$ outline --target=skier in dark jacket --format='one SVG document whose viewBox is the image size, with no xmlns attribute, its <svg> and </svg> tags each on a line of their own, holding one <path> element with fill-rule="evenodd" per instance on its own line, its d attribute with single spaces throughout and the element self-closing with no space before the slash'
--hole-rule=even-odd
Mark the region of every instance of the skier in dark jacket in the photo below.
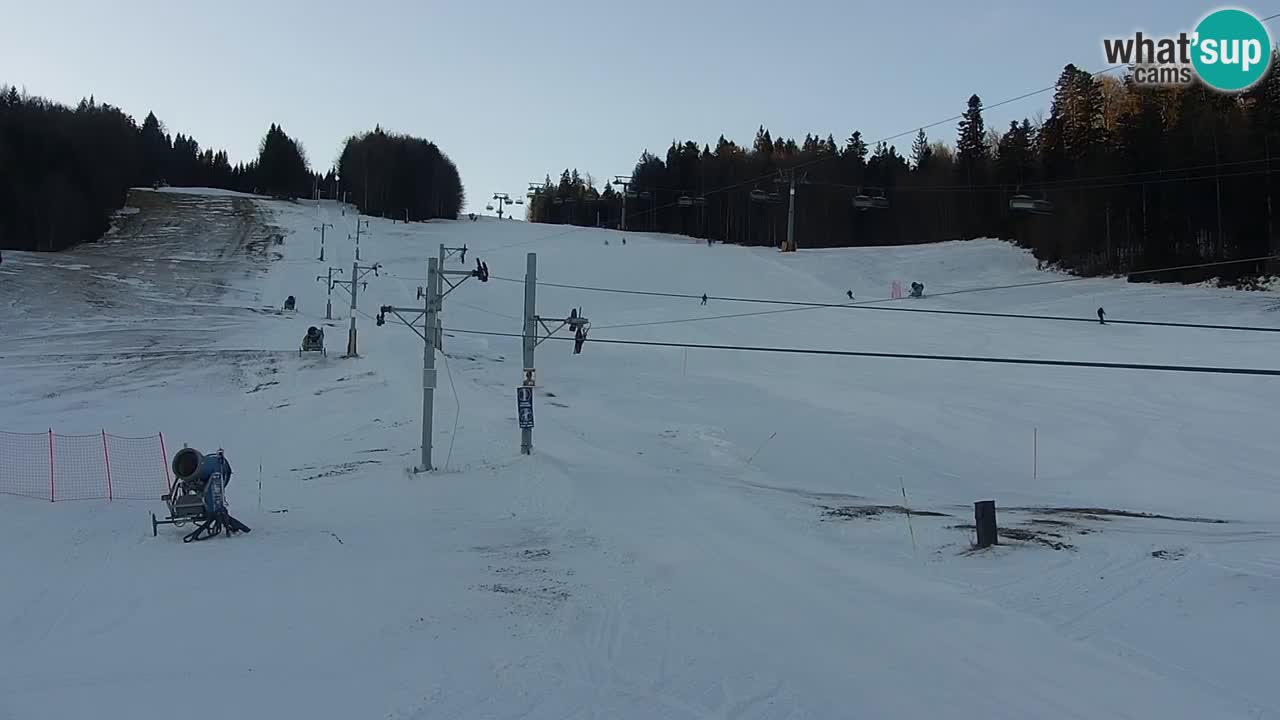
<svg viewBox="0 0 1280 720">
<path fill-rule="evenodd" d="M 1105 324 L 1105 318 L 1104 320 L 1105 313 L 1104 309 L 1100 306 L 1097 310 L 1097 314 L 1099 319 L 1100 324 Z"/>
</svg>

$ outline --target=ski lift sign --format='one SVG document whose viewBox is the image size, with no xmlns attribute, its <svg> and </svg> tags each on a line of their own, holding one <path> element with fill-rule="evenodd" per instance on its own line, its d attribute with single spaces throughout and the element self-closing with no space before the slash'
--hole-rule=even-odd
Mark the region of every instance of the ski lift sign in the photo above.
<svg viewBox="0 0 1280 720">
<path fill-rule="evenodd" d="M 533 403 L 533 387 L 522 386 L 517 388 L 518 421 L 520 429 L 530 429 L 534 427 Z"/>
</svg>

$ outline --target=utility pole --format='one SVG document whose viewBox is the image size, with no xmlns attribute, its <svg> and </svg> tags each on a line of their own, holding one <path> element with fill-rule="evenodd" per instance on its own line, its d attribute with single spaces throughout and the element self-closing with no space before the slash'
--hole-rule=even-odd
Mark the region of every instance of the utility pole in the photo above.
<svg viewBox="0 0 1280 720">
<path fill-rule="evenodd" d="M 369 220 L 357 217 L 356 226 L 356 233 L 354 238 L 350 235 L 348 237 L 349 240 L 354 239 L 355 247 L 355 258 L 358 262 L 360 259 L 360 241 L 362 229 L 368 227 Z"/>
<path fill-rule="evenodd" d="M 435 329 L 435 344 L 443 353 L 443 341 L 442 320 L 437 312 L 435 319 L 434 327 Z M 437 267 L 439 271 L 444 269 L 448 251 L 444 244 L 440 244 L 437 258 L 438 262 Z M 437 272 L 434 292 L 437 297 L 442 295 L 443 287 L 442 280 L 444 276 Z M 432 277 L 429 270 L 428 280 Z"/>
<path fill-rule="evenodd" d="M 350 323 L 348 341 L 347 357 L 358 357 L 357 331 L 356 324 L 358 293 L 361 283 L 367 288 L 367 282 L 361 282 L 369 272 L 373 272 L 376 276 L 381 266 L 377 264 L 370 266 L 362 266 L 353 260 L 353 273 L 348 280 L 330 280 L 332 284 L 342 286 L 348 291 L 351 297 L 350 314 Z"/>
<path fill-rule="evenodd" d="M 325 281 L 327 285 L 326 312 L 326 320 L 332 320 L 332 293 L 335 286 L 333 275 L 335 271 L 340 274 L 344 272 L 342 268 L 337 268 L 330 266 L 328 270 L 327 276 L 317 276 L 317 281 Z"/>
<path fill-rule="evenodd" d="M 399 308 L 388 305 L 382 306 L 376 320 L 378 326 L 385 325 L 385 316 L 389 313 L 394 315 L 405 325 L 415 332 L 424 341 L 423 372 L 423 390 L 421 451 L 420 464 L 413 470 L 418 473 L 433 470 L 431 457 L 434 391 L 436 384 L 435 357 L 435 334 L 431 329 L 436 326 L 438 301 L 436 279 L 439 271 L 436 258 L 429 258 L 428 263 L 428 276 L 425 286 L 418 288 L 418 299 L 425 300 L 422 308 Z M 424 318 L 423 329 L 419 331 L 416 322 Z"/>
<path fill-rule="evenodd" d="M 438 257 L 428 258 L 427 278 L 425 285 L 418 289 L 418 298 L 425 301 L 421 308 L 382 306 L 376 319 L 377 326 L 384 326 L 387 313 L 393 315 L 418 335 L 424 341 L 422 429 L 420 462 L 414 472 L 433 471 L 432 456 L 433 408 L 436 383 L 435 354 L 438 347 L 438 334 L 441 326 L 440 317 L 444 297 L 463 283 L 469 277 L 478 277 L 483 283 L 488 281 L 487 265 L 477 260 L 477 269 L 469 271 L 449 271 L 442 268 Z M 460 276 L 464 279 L 454 284 L 447 280 L 447 276 Z M 450 286 L 448 291 L 441 292 L 445 283 Z M 421 330 L 416 324 L 419 319 L 423 320 Z M 444 255 L 445 249 L 442 244 L 440 254 Z"/>
<path fill-rule="evenodd" d="M 532 453 L 532 393 L 535 386 L 535 351 L 537 343 L 536 292 L 536 276 L 537 260 L 536 253 L 530 252 L 527 256 L 524 302 L 525 326 L 522 340 L 523 358 L 523 377 L 521 389 L 525 397 L 518 397 L 518 403 L 527 400 L 529 408 L 529 420 L 521 423 L 521 453 L 527 455 Z"/>
<path fill-rule="evenodd" d="M 517 392 L 518 415 L 521 432 L 521 453 L 527 455 L 532 453 L 533 407 L 533 394 L 536 383 L 535 351 L 537 346 L 566 326 L 575 332 L 581 331 L 584 336 L 590 325 L 589 320 L 575 309 L 566 318 L 543 318 L 536 313 L 536 274 L 537 260 L 536 253 L 527 253 L 524 304 L 524 331 L 522 337 L 523 361 L 523 378 Z M 539 325 L 546 332 L 545 337 L 539 333 Z M 559 323 L 553 327 L 549 323 Z"/>
<path fill-rule="evenodd" d="M 325 261 L 325 229 L 335 227 L 329 223 L 323 223 L 318 227 L 314 229 L 318 230 L 321 234 L 321 239 L 319 261 Z"/>
<path fill-rule="evenodd" d="M 1273 225 L 1272 185 L 1271 176 L 1271 164 L 1269 148 L 1270 133 L 1268 132 L 1264 137 L 1264 147 L 1266 156 L 1267 170 L 1267 201 L 1266 205 L 1267 209 L 1267 221 L 1268 247 L 1271 255 L 1276 255 L 1278 248 Z M 1277 265 L 1276 260 L 1272 260 L 1267 264 L 1274 269 Z"/>
<path fill-rule="evenodd" d="M 1109 201 L 1105 208 L 1106 230 L 1107 264 L 1110 265 L 1113 256 L 1112 245 L 1111 222 L 1111 209 Z"/>
</svg>

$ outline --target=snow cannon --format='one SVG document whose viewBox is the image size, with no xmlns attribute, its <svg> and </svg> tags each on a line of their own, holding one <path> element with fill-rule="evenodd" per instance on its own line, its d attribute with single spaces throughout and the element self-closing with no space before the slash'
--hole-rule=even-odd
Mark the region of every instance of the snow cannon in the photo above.
<svg viewBox="0 0 1280 720">
<path fill-rule="evenodd" d="M 215 472 L 221 472 L 222 483 L 224 487 L 228 484 L 232 472 L 230 464 L 225 458 L 221 450 L 214 454 L 205 455 L 192 448 L 184 447 L 175 454 L 171 464 L 174 475 L 179 483 L 185 483 L 202 490 Z"/>
<path fill-rule="evenodd" d="M 192 448 L 184 447 L 176 453 L 171 463 L 175 481 L 171 492 L 161 497 L 169 511 L 168 517 L 161 521 L 152 513 L 153 536 L 158 536 L 158 524 L 169 524 L 180 526 L 190 523 L 196 524 L 196 529 L 184 537 L 184 542 L 198 541 L 220 534 L 225 528 L 228 536 L 241 532 L 250 532 L 249 528 L 228 514 L 224 490 L 233 471 L 222 450 L 206 455 Z"/>
</svg>

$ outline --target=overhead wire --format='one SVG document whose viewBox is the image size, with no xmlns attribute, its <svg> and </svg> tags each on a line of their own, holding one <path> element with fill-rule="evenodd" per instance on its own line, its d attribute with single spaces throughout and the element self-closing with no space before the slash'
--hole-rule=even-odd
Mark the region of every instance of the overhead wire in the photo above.
<svg viewBox="0 0 1280 720">
<path fill-rule="evenodd" d="M 940 125 L 957 121 L 965 116 L 961 113 L 928 124 L 916 126 L 904 131 L 872 141 L 867 144 L 876 144 L 888 142 L 904 137 L 921 130 L 934 128 Z M 702 195 L 716 194 L 753 184 L 776 177 L 776 173 L 769 173 L 708 191 Z M 1051 85 L 1046 87 L 992 104 L 984 106 L 984 110 L 990 110 L 1054 90 L 1057 85 Z M 788 167 L 788 172 L 811 167 L 838 157 L 836 153 L 811 159 Z M 678 201 L 644 210 L 639 210 L 634 214 L 641 217 L 647 214 L 655 214 L 660 210 L 678 206 Z M 1122 64 L 1113 66 L 1091 73 L 1090 77 L 1095 78 L 1127 66 Z"/>
<path fill-rule="evenodd" d="M 964 118 L 960 113 L 928 124 L 916 126 L 904 131 L 875 140 L 867 144 L 876 144 L 893 141 L 924 129 L 929 129 L 948 123 L 954 122 Z M 721 193 L 774 178 L 777 173 L 770 173 L 703 192 L 703 196 Z M 990 110 L 1027 99 L 1056 89 L 1056 84 L 1032 91 L 985 106 L 983 110 Z M 807 168 L 840 156 L 833 154 L 819 157 L 788 167 L 789 171 Z M 655 215 L 658 211 L 678 206 L 678 201 L 634 212 L 632 217 L 643 217 L 647 215 Z M 1095 78 L 1129 66 L 1125 64 L 1118 64 L 1090 73 L 1090 77 Z M 1279 12 L 1260 19 L 1260 22 L 1265 23 L 1280 17 Z M 574 230 L 549 236 L 544 239 L 551 239 Z M 1102 189 L 1115 186 L 1100 186 L 1096 189 Z"/>
<path fill-rule="evenodd" d="M 958 114 L 928 124 L 916 126 L 908 130 L 875 140 L 871 144 L 891 141 L 919 131 L 961 119 L 964 114 Z M 575 232 L 594 228 L 573 226 L 568 229 L 530 240 L 490 249 L 489 253 L 557 238 Z M 775 177 L 775 172 L 705 191 L 702 195 L 713 195 L 750 185 Z M 1056 86 L 1049 86 L 985 106 L 986 110 L 997 108 L 1054 90 Z M 834 158 L 839 155 L 824 155 L 789 167 L 788 170 L 803 169 Z M 647 209 L 634 211 L 631 217 L 643 217 L 647 214 L 656 214 L 658 211 L 678 206 L 678 201 Z M 1096 77 L 1126 66 L 1115 65 L 1093 73 L 1090 77 Z"/>
<path fill-rule="evenodd" d="M 1113 183 L 1102 183 L 1097 181 L 1125 178 L 1135 178 L 1141 175 L 1169 174 L 1261 164 L 1280 163 L 1280 158 L 1264 158 L 1179 168 L 1172 168 L 1129 173 L 1099 175 L 1050 181 L 1027 182 L 1020 185 L 1008 183 L 971 184 L 907 185 L 894 186 L 893 191 L 897 194 L 927 192 L 985 192 L 1007 190 L 1018 187 L 1040 187 L 1057 190 L 1082 190 L 1210 180 L 1225 178 L 1265 175 L 1273 172 L 1269 167 L 1265 169 L 1187 176 L 1146 178 Z M 809 182 L 811 186 L 856 190 L 862 186 L 830 182 Z"/>
<path fill-rule="evenodd" d="M 749 317 L 817 309 L 856 309 L 931 314 L 1024 319 L 1071 322 L 1098 322 L 1094 319 L 1078 317 L 898 307 L 885 307 L 881 304 L 900 300 L 890 298 L 842 303 L 828 303 L 743 297 L 707 295 L 707 299 L 716 301 L 789 306 L 780 309 L 600 326 L 595 329 L 618 329 Z M 702 299 L 702 294 L 638 290 L 537 281 L 538 286 L 616 294 L 687 299 Z M 1106 320 L 1114 324 L 1223 330 L 1267 332 L 1280 332 L 1280 328 L 1136 320 Z M 1100 279 L 1080 276 L 1066 278 L 963 289 L 931 294 L 931 298 L 1067 283 Z M 1149 275 L 1220 266 L 1280 259 L 1280 254 L 1263 257 L 1211 262 L 1155 269 L 1132 271 L 1129 275 Z M 491 275 L 491 279 L 507 282 L 524 283 L 523 279 Z"/>
<path fill-rule="evenodd" d="M 965 114 L 961 113 L 926 125 L 918 126 L 874 141 L 868 144 L 878 144 L 898 139 L 919 131 L 963 119 Z M 990 110 L 1055 90 L 1055 84 L 989 105 L 984 106 L 983 110 Z M 792 171 L 808 167 L 838 157 L 833 154 L 812 159 L 787 168 Z M 775 174 L 772 173 L 728 186 L 703 194 L 711 194 L 772 178 Z M 1090 73 L 1090 78 L 1096 78 L 1127 66 L 1129 64 L 1118 64 Z M 659 210 L 678 205 L 678 202 L 642 211 L 637 214 L 655 213 Z M 1280 17 L 1279 12 L 1260 19 L 1260 22 L 1265 23 Z"/>
<path fill-rule="evenodd" d="M 986 364 L 1041 366 L 1172 372 L 1180 373 L 1267 376 L 1280 377 L 1280 369 L 1199 366 L 1064 360 L 978 356 L 943 355 L 918 353 L 860 351 L 828 349 L 714 344 L 595 338 L 588 341 L 596 344 L 736 351 L 782 354 L 893 359 L 905 359 Z M 508 332 L 450 329 L 453 333 L 512 338 L 523 338 L 522 334 Z M 573 341 L 568 337 L 552 337 L 547 339 Z"/>
</svg>

